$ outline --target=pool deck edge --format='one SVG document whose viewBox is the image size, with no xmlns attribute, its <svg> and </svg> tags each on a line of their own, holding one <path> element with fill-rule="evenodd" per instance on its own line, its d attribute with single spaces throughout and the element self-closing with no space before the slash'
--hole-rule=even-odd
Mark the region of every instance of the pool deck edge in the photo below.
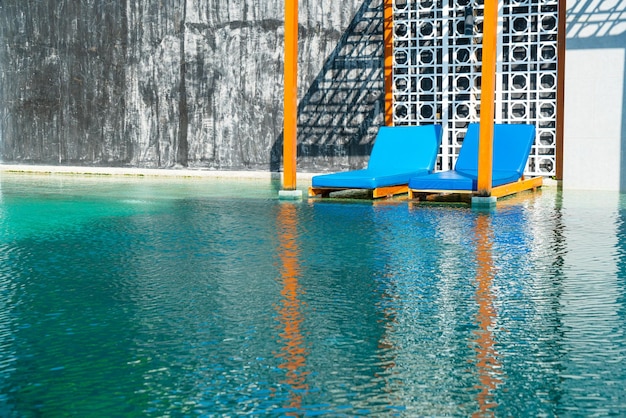
<svg viewBox="0 0 626 418">
<path fill-rule="evenodd" d="M 282 172 L 258 171 L 229 171 L 205 169 L 187 169 L 181 168 L 159 169 L 124 167 L 105 167 L 71 166 L 34 165 L 20 164 L 0 164 L 0 173 L 6 173 L 50 175 L 102 176 L 137 177 L 188 178 L 239 179 L 282 180 Z M 298 181 L 309 181 L 319 173 L 297 172 Z M 543 187 L 557 187 L 559 183 L 551 178 L 544 178 Z"/>
<path fill-rule="evenodd" d="M 227 171 L 203 169 L 157 169 L 122 167 L 55 166 L 43 165 L 30 165 L 0 164 L 0 173 L 51 174 L 74 175 L 95 175 L 112 176 L 161 177 L 216 178 L 245 179 L 279 179 L 283 176 L 281 172 L 259 171 Z M 315 173 L 298 173 L 299 179 L 310 179 Z"/>
</svg>

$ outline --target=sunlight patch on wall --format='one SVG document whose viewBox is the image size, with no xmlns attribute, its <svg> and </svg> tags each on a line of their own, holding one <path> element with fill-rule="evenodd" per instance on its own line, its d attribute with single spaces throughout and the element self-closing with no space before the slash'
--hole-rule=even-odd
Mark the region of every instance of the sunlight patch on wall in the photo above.
<svg viewBox="0 0 626 418">
<path fill-rule="evenodd" d="M 624 98 L 624 72 L 625 50 L 620 48 L 607 49 L 584 49 L 568 50 L 566 54 L 564 156 L 563 187 L 571 189 L 620 190 L 622 133 L 621 126 Z"/>
</svg>

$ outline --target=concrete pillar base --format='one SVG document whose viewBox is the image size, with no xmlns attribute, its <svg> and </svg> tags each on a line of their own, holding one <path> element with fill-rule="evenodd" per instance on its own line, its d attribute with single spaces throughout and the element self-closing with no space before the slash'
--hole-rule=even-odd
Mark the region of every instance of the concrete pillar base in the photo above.
<svg viewBox="0 0 626 418">
<path fill-rule="evenodd" d="M 280 190 L 279 193 L 279 200 L 298 200 L 302 199 L 302 191 L 300 190 Z"/>
<path fill-rule="evenodd" d="M 497 198 L 493 196 L 485 197 L 477 196 L 473 196 L 471 200 L 471 204 L 472 208 L 491 208 L 496 206 Z"/>
</svg>

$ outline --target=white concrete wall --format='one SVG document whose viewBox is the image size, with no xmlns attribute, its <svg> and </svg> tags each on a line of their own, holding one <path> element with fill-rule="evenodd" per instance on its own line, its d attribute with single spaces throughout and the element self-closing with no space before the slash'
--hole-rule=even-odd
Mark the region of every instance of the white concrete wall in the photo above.
<svg viewBox="0 0 626 418">
<path fill-rule="evenodd" d="M 598 49 L 596 50 L 568 50 L 566 54 L 565 96 L 563 188 L 575 189 L 620 190 L 622 133 L 621 128 L 623 93 L 624 67 L 625 49 Z"/>
<path fill-rule="evenodd" d="M 626 144 L 625 101 L 626 17 L 626 1 L 570 0 L 567 4 L 567 34 L 565 64 L 564 142 L 563 149 L 563 187 L 567 189 L 606 190 L 626 191 Z"/>
</svg>

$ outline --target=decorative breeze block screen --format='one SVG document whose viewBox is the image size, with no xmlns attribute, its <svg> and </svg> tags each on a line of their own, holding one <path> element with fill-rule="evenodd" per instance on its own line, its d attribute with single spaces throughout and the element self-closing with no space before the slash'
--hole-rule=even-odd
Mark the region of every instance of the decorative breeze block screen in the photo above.
<svg viewBox="0 0 626 418">
<path fill-rule="evenodd" d="M 483 9 L 483 1 L 457 0 L 421 1 L 393 0 L 394 26 L 394 65 L 393 69 L 394 121 L 395 125 L 412 125 L 440 123 L 445 127 L 437 168 L 443 170 L 452 169 L 468 125 L 479 120 Z M 498 36 L 498 53 L 496 99 L 496 123 L 531 123 L 537 127 L 537 138 L 526 169 L 526 174 L 548 176 L 555 175 L 557 63 L 557 0 L 505 0 L 500 2 Z"/>
</svg>

